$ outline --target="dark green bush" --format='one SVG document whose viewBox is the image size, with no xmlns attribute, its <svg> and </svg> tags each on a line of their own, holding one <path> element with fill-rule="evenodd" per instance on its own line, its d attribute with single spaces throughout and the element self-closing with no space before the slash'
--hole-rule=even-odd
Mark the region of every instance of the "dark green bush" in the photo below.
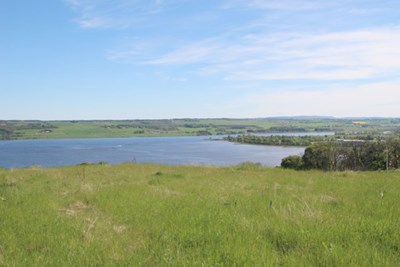
<svg viewBox="0 0 400 267">
<path fill-rule="evenodd" d="M 281 164 L 281 166 L 282 168 L 299 170 L 303 168 L 303 161 L 301 156 L 293 155 L 292 155 L 282 159 Z"/>
</svg>

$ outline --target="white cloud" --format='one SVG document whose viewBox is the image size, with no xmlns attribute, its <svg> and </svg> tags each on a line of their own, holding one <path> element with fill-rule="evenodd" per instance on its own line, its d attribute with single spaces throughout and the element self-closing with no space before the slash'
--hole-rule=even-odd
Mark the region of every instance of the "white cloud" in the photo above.
<svg viewBox="0 0 400 267">
<path fill-rule="evenodd" d="M 126 28 L 132 26 L 141 21 L 146 20 L 148 16 L 156 14 L 162 10 L 166 4 L 165 1 L 159 0 L 83 0 L 64 0 L 77 14 L 77 18 L 74 19 L 80 27 L 88 29 L 103 28 Z"/>
<path fill-rule="evenodd" d="M 395 25 L 361 29 L 329 30 L 318 25 L 311 29 L 305 30 L 290 28 L 284 30 L 269 28 L 268 22 L 274 21 L 255 22 L 263 15 L 258 14 L 254 19 L 248 19 L 243 25 L 233 21 L 232 27 L 213 34 L 201 37 L 195 36 L 190 37 L 172 35 L 169 40 L 159 40 L 159 36 L 170 30 L 166 18 L 161 18 L 154 27 L 150 26 L 145 34 L 136 34 L 133 44 L 126 44 L 108 51 L 106 56 L 110 61 L 138 64 L 146 64 L 155 68 L 184 67 L 191 65 L 202 75 L 216 74 L 221 76 L 226 80 L 343 80 L 379 78 L 392 75 L 400 71 L 400 27 Z M 82 28 L 90 29 L 99 28 L 126 28 L 135 24 L 148 21 L 152 15 L 167 11 L 168 7 L 180 4 L 191 5 L 190 0 L 65 0 L 78 14 L 77 21 Z M 272 10 L 267 17 L 276 15 L 275 10 L 293 12 L 293 18 L 302 18 L 300 14 L 323 10 L 329 13 L 329 8 L 353 9 L 358 6 L 358 0 L 319 1 L 315 0 L 228 0 L 223 3 L 231 8 L 247 7 L 251 9 Z M 370 4 L 358 8 L 366 11 L 376 9 L 380 5 L 366 0 Z M 193 13 L 184 15 L 190 26 Z M 278 19 L 283 28 L 289 22 Z M 204 28 L 213 27 L 205 22 Z M 224 17 L 223 10 L 218 16 Z M 206 6 L 211 9 L 216 6 Z"/>
<path fill-rule="evenodd" d="M 299 91 L 283 90 L 282 89 L 267 93 L 261 94 L 254 94 L 248 97 L 244 102 L 254 106 L 254 113 L 259 116 L 276 115 L 332 115 L 341 117 L 346 116 L 398 116 L 400 113 L 400 82 L 392 82 L 358 85 L 360 86 L 338 85 L 329 87 L 324 90 L 303 90 Z"/>
<path fill-rule="evenodd" d="M 400 27 L 386 27 L 371 29 L 314 34 L 288 33 L 261 34 L 245 35 L 231 42 L 221 38 L 215 38 L 185 45 L 169 53 L 154 58 L 144 63 L 163 66 L 174 65 L 201 64 L 203 73 L 221 73 L 226 79 L 271 80 L 310 79 L 317 80 L 341 80 L 377 78 L 395 73 L 400 71 Z"/>
<path fill-rule="evenodd" d="M 251 1 L 246 1 L 247 5 L 254 8 L 268 9 L 277 10 L 300 10 L 319 9 L 327 7 L 333 5 L 326 1 L 304 0 L 272 0 L 268 1 L 262 0 L 249 0 Z"/>
<path fill-rule="evenodd" d="M 172 52 L 150 60 L 143 63 L 154 65 L 180 65 L 201 63 L 205 63 L 210 62 L 212 55 L 217 52 L 222 48 L 218 42 L 203 41 L 201 42 L 192 44 L 185 46 L 178 50 Z"/>
<path fill-rule="evenodd" d="M 204 3 L 207 11 L 198 15 L 197 10 L 182 8 L 186 13 L 171 25 L 171 15 L 179 13 L 180 9 L 167 9 L 173 5 L 190 5 L 192 0 L 167 0 L 137 1 L 119 0 L 110 1 L 100 0 L 69 0 L 70 5 L 78 12 L 78 23 L 83 28 L 129 28 L 139 22 L 146 24 L 146 32 L 130 30 L 119 47 L 108 51 L 107 58 L 112 61 L 144 66 L 154 73 L 160 73 L 159 78 L 165 81 L 194 81 L 193 76 L 185 77 L 186 73 L 218 77 L 221 85 L 228 87 L 240 84 L 256 84 L 238 92 L 269 91 L 263 94 L 257 93 L 243 101 L 243 95 L 232 107 L 247 107 L 246 116 L 289 115 L 314 115 L 321 114 L 341 116 L 387 116 L 400 113 L 400 82 L 394 82 L 400 72 L 400 24 L 390 23 L 374 23 L 374 12 L 381 13 L 396 3 L 384 0 L 378 4 L 369 0 L 340 0 L 336 1 L 302 0 L 229 0 L 222 3 Z M 207 16 L 216 20 L 203 20 L 201 24 L 196 24 L 193 17 Z M 295 91 L 285 86 L 293 81 L 303 87 Z M 160 15 L 155 25 L 147 25 L 155 14 Z M 305 84 L 320 83 L 320 88 L 307 89 Z M 236 14 L 244 14 L 245 19 L 231 19 Z M 221 104 L 221 115 L 229 107 Z M 182 20 L 187 24 L 174 29 Z M 219 28 L 218 21 L 229 25 Z M 230 108 L 239 112 L 243 109 Z M 376 83 L 368 85 L 372 81 Z"/>
<path fill-rule="evenodd" d="M 226 0 L 223 6 L 225 8 L 235 8 L 239 7 L 241 8 L 245 7 L 264 10 L 291 12 L 308 11 L 318 11 L 327 10 L 331 11 L 335 9 L 339 11 L 351 13 L 355 15 L 364 15 L 379 12 L 384 12 L 389 10 L 394 7 L 398 7 L 398 2 L 395 0 L 382 0 L 378 2 L 374 0 L 338 0 L 332 1 L 310 0 Z"/>
<path fill-rule="evenodd" d="M 94 17 L 94 18 L 87 19 L 81 18 L 81 19 L 77 21 L 80 26 L 81 27 L 86 29 L 97 28 L 107 28 L 109 24 L 110 25 L 108 21 L 103 18 L 98 17 Z"/>
</svg>

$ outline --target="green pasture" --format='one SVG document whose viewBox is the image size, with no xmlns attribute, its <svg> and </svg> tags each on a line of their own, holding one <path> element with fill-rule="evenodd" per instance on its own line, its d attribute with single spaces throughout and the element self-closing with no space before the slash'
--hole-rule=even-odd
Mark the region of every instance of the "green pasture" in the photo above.
<svg viewBox="0 0 400 267">
<path fill-rule="evenodd" d="M 367 135 L 377 137 L 381 136 L 388 131 L 392 132 L 400 130 L 400 119 L 393 119 L 389 118 L 379 119 L 350 119 L 318 118 L 310 119 L 288 118 L 233 119 L 175 119 L 153 120 L 104 120 L 82 121 L 0 121 L 0 140 L 19 139 L 73 138 L 97 138 L 120 137 L 147 136 L 176 136 L 199 135 L 223 135 L 269 133 L 274 132 L 335 132 L 339 138 L 351 138 L 356 139 L 361 135 Z"/>
<path fill-rule="evenodd" d="M 171 166 L 136 164 L 125 164 L 114 166 L 101 164 L 54 168 L 0 169 L 0 266 L 397 266 L 400 261 L 400 175 L 399 171 L 381 172 L 332 172 L 283 170 L 278 168 L 265 168 L 250 164 L 233 167 Z"/>
</svg>

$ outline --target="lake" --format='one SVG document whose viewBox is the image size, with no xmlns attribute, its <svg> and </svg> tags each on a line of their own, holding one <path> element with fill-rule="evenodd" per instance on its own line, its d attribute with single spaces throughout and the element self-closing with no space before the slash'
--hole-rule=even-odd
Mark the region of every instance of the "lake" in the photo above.
<svg viewBox="0 0 400 267">
<path fill-rule="evenodd" d="M 119 138 L 77 139 L 28 140 L 0 141 L 0 167 L 6 168 L 25 167 L 36 165 L 46 167 L 72 165 L 85 162 L 94 163 L 104 161 L 113 164 L 128 162 L 148 163 L 198 165 L 209 165 L 224 166 L 235 165 L 247 161 L 258 163 L 268 166 L 280 166 L 281 159 L 289 155 L 301 155 L 305 148 L 297 147 L 265 146 L 233 143 L 225 141 L 210 141 L 209 137 L 189 136 L 187 137 L 153 137 Z M 222 138 L 215 136 L 211 138 Z"/>
</svg>

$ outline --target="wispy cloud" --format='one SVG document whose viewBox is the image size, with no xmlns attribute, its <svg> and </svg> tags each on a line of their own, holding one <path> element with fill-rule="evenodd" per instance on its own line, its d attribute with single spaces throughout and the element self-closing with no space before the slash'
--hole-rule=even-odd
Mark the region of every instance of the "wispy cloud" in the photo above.
<svg viewBox="0 0 400 267">
<path fill-rule="evenodd" d="M 176 73 L 170 76 L 180 77 L 188 68 L 199 76 L 215 76 L 226 82 L 237 81 L 268 83 L 272 81 L 313 81 L 326 82 L 357 81 L 362 82 L 392 79 L 397 77 L 400 70 L 400 21 L 394 19 L 399 5 L 396 1 L 386 0 L 379 2 L 368 0 L 343 0 L 331 1 L 309 0 L 226 0 L 222 2 L 203 4 L 201 12 L 195 8 L 186 8 L 197 2 L 193 0 L 65 0 L 77 13 L 76 20 L 82 28 L 121 28 L 130 30 L 123 31 L 125 35 L 120 45 L 109 49 L 106 54 L 107 60 L 152 68 L 154 73 Z M 384 16 L 378 22 L 374 16 L 376 12 L 385 12 L 394 18 L 386 20 Z M 214 19 L 205 20 L 200 23 L 194 19 L 200 15 L 208 15 Z M 131 29 L 140 24 L 147 25 L 145 31 L 136 31 Z M 179 23 L 171 24 L 177 14 L 181 16 Z M 370 87 L 361 87 L 353 96 Z M 152 19 L 157 17 L 157 23 L 149 23 Z M 319 94 L 312 97 L 324 97 Z M 125 38 L 131 34 L 133 38 Z"/>
<path fill-rule="evenodd" d="M 327 87 L 326 90 L 300 90 L 296 91 L 290 90 L 279 90 L 261 94 L 253 94 L 243 101 L 254 107 L 254 114 L 281 115 L 289 114 L 296 115 L 319 115 L 352 116 L 392 116 L 399 113 L 400 109 L 398 102 L 400 98 L 400 81 L 367 84 L 352 86 L 340 84 Z"/>
<path fill-rule="evenodd" d="M 228 42 L 223 38 L 214 38 L 187 44 L 167 53 L 153 56 L 153 58 L 140 62 L 144 64 L 163 66 L 196 64 L 200 73 L 205 74 L 222 74 L 226 79 L 269 80 L 310 79 L 329 80 L 339 80 L 377 78 L 387 75 L 391 75 L 400 72 L 400 27 L 386 27 L 371 29 L 314 34 L 289 33 L 283 34 L 257 34 L 241 36 L 232 42 Z M 113 59 L 139 62 L 137 50 L 126 51 Z"/>
<path fill-rule="evenodd" d="M 296 1 L 290 0 L 283 1 L 279 0 L 272 0 L 268 1 L 260 0 L 249 0 L 251 1 L 246 1 L 248 6 L 252 7 L 253 8 L 270 9 L 275 10 L 313 10 L 318 9 L 325 8 L 329 6 L 332 6 L 332 3 L 328 3 L 331 1 L 326 1 L 304 0 L 294 0 Z"/>
<path fill-rule="evenodd" d="M 128 28 L 139 25 L 147 25 L 144 31 L 124 31 L 124 34 L 133 36 L 130 41 L 108 50 L 106 56 L 110 61 L 152 66 L 153 68 L 185 67 L 189 66 L 200 75 L 218 75 L 227 80 L 354 80 L 379 78 L 400 72 L 400 24 L 386 24 L 360 27 L 358 19 L 366 25 L 374 18 L 368 12 L 374 10 L 388 10 L 396 4 L 390 0 L 382 0 L 386 5 L 369 0 L 364 0 L 366 4 L 361 6 L 359 0 L 341 0 L 333 1 L 305 0 L 226 0 L 222 3 L 205 5 L 208 9 L 202 13 L 215 19 L 194 23 L 198 10 L 183 9 L 186 13 L 182 14 L 179 23 L 173 24 L 174 16 L 180 12 L 180 7 L 195 4 L 193 0 L 65 0 L 78 14 L 76 20 L 82 28 L 90 29 L 99 28 Z M 244 19 L 232 18 L 239 10 L 248 17 Z M 157 17 L 157 24 L 150 23 L 153 17 Z M 231 24 L 223 26 L 225 20 L 229 20 Z M 303 21 L 308 21 L 302 26 L 297 26 Z M 358 9 L 358 15 L 353 14 Z M 192 34 L 198 30 L 199 34 Z M 317 21 L 310 20 L 315 17 Z"/>
<path fill-rule="evenodd" d="M 225 9 L 238 8 L 238 7 L 243 8 L 243 7 L 260 9 L 279 10 L 300 10 L 315 9 L 319 9 L 331 4 L 328 3 L 328 1 L 303 0 L 271 0 L 267 1 L 263 0 L 227 0 L 223 2 L 221 7 Z"/>
<path fill-rule="evenodd" d="M 354 14 L 368 14 L 372 12 L 391 10 L 392 6 L 398 6 L 397 1 L 395 0 L 383 0 L 379 3 L 374 0 L 338 0 L 332 1 L 310 0 L 227 0 L 222 7 L 229 8 L 245 7 L 250 8 L 259 9 L 288 12 L 311 11 L 316 11 L 329 10 L 330 12 L 334 9 L 353 13 Z"/>
<path fill-rule="evenodd" d="M 159 13 L 167 4 L 165 1 L 161 0 L 85 0 L 65 0 L 68 5 L 78 14 L 75 20 L 79 25 L 80 27 L 88 29 L 103 28 L 125 28 L 136 25 L 135 24 L 147 19 L 146 17 Z"/>
</svg>

